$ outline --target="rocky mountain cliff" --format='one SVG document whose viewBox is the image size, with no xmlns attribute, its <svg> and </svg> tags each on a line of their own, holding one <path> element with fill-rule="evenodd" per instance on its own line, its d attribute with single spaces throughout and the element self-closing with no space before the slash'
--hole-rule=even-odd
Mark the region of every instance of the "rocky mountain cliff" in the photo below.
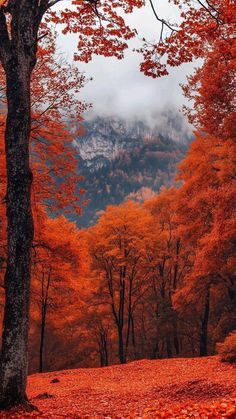
<svg viewBox="0 0 236 419">
<path fill-rule="evenodd" d="M 160 115 L 155 125 L 150 126 L 147 122 L 138 120 L 126 121 L 116 117 L 110 118 L 103 118 L 97 117 L 90 121 L 84 123 L 84 134 L 76 140 L 75 147 L 78 153 L 79 171 L 85 178 L 84 186 L 87 190 L 86 197 L 90 202 L 84 209 L 83 214 L 78 220 L 79 226 L 86 226 L 94 223 L 100 213 L 108 204 L 118 204 L 130 197 L 140 199 L 160 190 L 161 186 L 172 184 L 176 170 L 177 163 L 183 158 L 187 148 L 187 144 L 191 138 L 189 132 L 186 128 L 180 115 L 172 112 Z"/>
<path fill-rule="evenodd" d="M 91 172 L 95 171 L 103 167 L 118 156 L 121 151 L 130 150 L 137 145 L 141 145 L 147 129 L 142 122 L 137 122 L 137 124 L 131 123 L 114 117 L 112 118 L 100 118 L 98 117 L 89 123 L 84 123 L 85 135 L 78 138 L 76 142 L 76 147 L 80 156 L 83 160 Z"/>
</svg>

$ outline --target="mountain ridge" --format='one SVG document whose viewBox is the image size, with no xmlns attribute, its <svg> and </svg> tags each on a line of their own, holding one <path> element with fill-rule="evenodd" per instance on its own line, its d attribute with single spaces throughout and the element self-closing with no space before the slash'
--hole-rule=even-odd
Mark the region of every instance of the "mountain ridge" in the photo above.
<svg viewBox="0 0 236 419">
<path fill-rule="evenodd" d="M 95 223 L 101 211 L 105 209 L 108 204 L 118 205 L 129 197 L 135 199 L 136 194 L 142 199 L 141 189 L 145 189 L 145 195 L 148 191 L 157 193 L 163 185 L 168 186 L 173 185 L 177 165 L 183 158 L 187 150 L 187 145 L 191 140 L 190 134 L 179 115 L 172 112 L 169 116 L 165 114 L 162 119 L 162 125 L 158 129 L 158 123 L 150 127 L 146 121 L 136 120 L 125 120 L 118 117 L 108 117 L 104 118 L 98 117 L 84 123 L 85 133 L 75 141 L 74 145 L 78 155 L 78 171 L 85 177 L 84 187 L 87 191 L 85 198 L 89 203 L 83 210 L 83 214 L 77 221 L 79 226 L 84 227 Z"/>
</svg>

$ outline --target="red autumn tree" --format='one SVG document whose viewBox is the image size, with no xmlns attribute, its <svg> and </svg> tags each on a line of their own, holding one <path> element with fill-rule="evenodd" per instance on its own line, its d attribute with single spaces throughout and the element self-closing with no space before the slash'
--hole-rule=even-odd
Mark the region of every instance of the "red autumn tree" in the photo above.
<svg viewBox="0 0 236 419">
<path fill-rule="evenodd" d="M 175 309 L 173 299 L 176 292 L 182 285 L 185 277 L 189 270 L 191 265 L 191 252 L 188 245 L 183 243 L 181 235 L 178 230 L 178 222 L 176 218 L 177 190 L 173 188 L 162 190 L 159 195 L 145 202 L 145 207 L 151 212 L 153 220 L 153 226 L 149 234 L 149 245 L 146 252 L 147 268 L 149 272 L 149 292 L 148 301 L 152 305 L 155 316 L 155 329 L 153 335 L 153 357 L 160 357 L 160 347 L 164 346 L 168 357 L 172 357 L 174 353 L 180 355 L 180 340 L 184 335 L 183 330 L 183 326 L 178 320 L 178 314 Z"/>
<path fill-rule="evenodd" d="M 148 212 L 139 204 L 130 201 L 116 207 L 114 206 L 108 207 L 96 226 L 91 228 L 88 233 L 89 246 L 92 259 L 91 267 L 93 274 L 97 279 L 97 286 L 94 291 L 94 295 L 93 300 L 98 299 L 101 305 L 108 307 L 114 324 L 117 331 L 117 339 L 118 355 L 120 363 L 125 363 L 129 352 L 131 342 L 135 353 L 135 317 L 137 308 L 141 297 L 147 288 L 147 273 L 144 268 L 145 251 L 147 243 L 151 217 Z"/>
<path fill-rule="evenodd" d="M 80 261 L 83 254 L 79 238 L 79 233 L 75 223 L 69 222 L 63 215 L 54 219 L 50 219 L 46 214 L 42 214 L 42 218 L 40 224 L 36 226 L 36 236 L 38 240 L 38 244 L 34 246 L 32 276 L 33 280 L 32 289 L 33 293 L 32 304 L 32 315 L 37 318 L 35 320 L 39 327 L 39 372 L 42 372 L 44 368 L 46 327 L 48 327 L 48 316 L 50 321 L 51 326 L 57 322 L 56 330 L 62 322 L 60 317 L 65 324 L 69 313 L 70 317 L 72 308 L 76 311 L 76 303 L 78 303 L 78 298 L 77 294 L 79 278 L 81 274 L 81 265 Z"/>
</svg>

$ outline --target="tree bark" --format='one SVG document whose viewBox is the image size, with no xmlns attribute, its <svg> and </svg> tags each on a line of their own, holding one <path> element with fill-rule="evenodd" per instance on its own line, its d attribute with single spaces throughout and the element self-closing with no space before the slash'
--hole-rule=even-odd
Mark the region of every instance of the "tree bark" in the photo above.
<svg viewBox="0 0 236 419">
<path fill-rule="evenodd" d="M 26 398 L 25 394 L 28 358 L 28 334 L 29 316 L 30 282 L 31 251 L 33 236 L 33 221 L 31 209 L 31 193 L 32 175 L 29 163 L 30 109 L 30 73 L 27 69 L 16 66 L 7 76 L 7 89 L 8 113 L 6 125 L 5 140 L 7 171 L 7 189 L 6 202 L 8 226 L 8 252 L 7 267 L 5 277 L 5 309 L 3 325 L 3 335 L 1 359 L 1 400 L 6 406 L 24 402 Z"/>
<path fill-rule="evenodd" d="M 0 380 L 0 408 L 6 408 L 27 402 L 26 391 L 26 386 L 28 366 L 28 341 L 31 263 L 31 252 L 34 229 L 31 207 L 31 195 L 32 175 L 29 159 L 29 145 L 31 124 L 30 81 L 32 71 L 36 62 L 37 26 L 34 21 L 36 2 L 29 2 L 23 0 L 15 3 L 9 3 L 11 17 L 11 38 L 8 34 L 5 16 L 2 7 L 0 11 L 0 32 L 2 42 L 0 46 L 0 57 L 6 76 L 6 89 L 8 111 L 7 115 L 5 135 L 5 143 L 7 174 L 6 210 L 8 224 L 7 231 L 8 249 L 7 266 L 5 276 L 5 303 L 1 357 Z"/>
</svg>

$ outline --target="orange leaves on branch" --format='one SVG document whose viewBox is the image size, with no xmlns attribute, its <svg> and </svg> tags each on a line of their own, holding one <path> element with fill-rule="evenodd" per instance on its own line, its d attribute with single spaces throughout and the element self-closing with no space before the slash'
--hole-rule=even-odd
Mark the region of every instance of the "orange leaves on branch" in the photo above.
<svg viewBox="0 0 236 419">
<path fill-rule="evenodd" d="M 76 60 L 87 62 L 90 61 L 93 55 L 102 55 L 106 57 L 114 56 L 119 59 L 123 58 L 124 50 L 128 47 L 127 42 L 136 35 L 136 30 L 131 28 L 125 23 L 125 19 L 121 16 L 122 12 L 131 13 L 133 9 L 142 7 L 144 4 L 144 0 L 119 0 L 115 1 L 107 0 L 102 2 L 90 1 L 75 1 L 73 10 L 65 9 L 59 13 L 51 11 L 47 18 L 58 24 L 63 24 L 63 33 L 78 33 L 78 51 L 75 55 Z"/>
<path fill-rule="evenodd" d="M 185 95 L 188 99 L 193 100 L 193 109 L 186 109 L 186 113 L 189 118 L 190 122 L 194 124 L 206 132 L 212 135 L 217 136 L 223 140 L 228 138 L 235 139 L 236 131 L 236 106 L 235 102 L 236 90 L 236 60 L 235 56 L 236 42 L 236 38 L 229 36 L 225 39 L 216 41 L 212 50 L 206 54 L 205 62 L 203 66 L 195 71 L 194 75 L 188 77 L 188 85 L 182 87 Z"/>
<path fill-rule="evenodd" d="M 179 10 L 179 19 L 180 23 L 172 26 L 168 22 L 162 28 L 159 41 L 149 43 L 145 39 L 143 45 L 138 51 L 143 54 L 144 59 L 140 69 L 147 75 L 156 78 L 170 73 L 168 67 L 177 66 L 183 63 L 189 62 L 199 58 L 205 58 L 207 52 L 211 51 L 216 41 L 219 40 L 226 44 L 222 47 L 225 48 L 227 41 L 235 40 L 235 21 L 236 7 L 235 2 L 226 0 L 214 0 L 210 3 L 205 1 L 192 3 L 187 0 L 170 0 Z M 163 31 L 164 27 L 167 30 Z"/>
<path fill-rule="evenodd" d="M 38 61 L 32 76 L 32 117 L 31 140 L 31 162 L 34 173 L 33 189 L 32 193 L 33 197 L 32 203 L 34 209 L 38 205 L 43 206 L 55 213 L 62 211 L 80 214 L 82 205 L 80 196 L 85 193 L 80 182 L 83 182 L 78 173 L 76 156 L 73 145 L 73 140 L 80 133 L 81 113 L 90 106 L 78 100 L 77 94 L 86 82 L 85 76 L 79 72 L 75 66 L 67 63 L 63 56 L 57 52 L 55 47 L 56 33 L 51 32 L 49 28 L 44 24 L 40 30 L 43 34 L 46 30 L 48 35 L 40 42 L 38 50 Z M 2 197 L 5 193 L 4 154 L 2 152 L 2 168 L 1 172 L 2 182 Z M 0 76 L 4 87 L 4 76 L 1 72 Z M 5 106 L 5 98 L 3 93 L 3 101 Z M 3 113 L 3 129 L 5 123 Z"/>
</svg>

